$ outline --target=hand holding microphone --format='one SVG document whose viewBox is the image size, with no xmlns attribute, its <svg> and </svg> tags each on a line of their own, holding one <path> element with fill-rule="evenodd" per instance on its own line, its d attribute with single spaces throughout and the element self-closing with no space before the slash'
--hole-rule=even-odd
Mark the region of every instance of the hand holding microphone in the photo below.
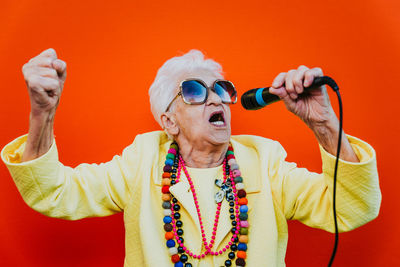
<svg viewBox="0 0 400 267">
<path fill-rule="evenodd" d="M 330 103 L 326 88 L 323 85 L 329 77 L 323 77 L 322 69 L 318 68 L 309 69 L 305 66 L 300 66 L 295 70 L 290 70 L 287 72 L 283 72 L 276 76 L 271 87 L 259 89 L 253 89 L 245 93 L 242 97 L 242 105 L 247 109 L 258 109 L 268 104 L 281 100 L 285 103 L 286 108 L 305 122 L 310 128 L 314 125 L 321 125 L 332 120 L 337 121 L 336 116 Z"/>
</svg>

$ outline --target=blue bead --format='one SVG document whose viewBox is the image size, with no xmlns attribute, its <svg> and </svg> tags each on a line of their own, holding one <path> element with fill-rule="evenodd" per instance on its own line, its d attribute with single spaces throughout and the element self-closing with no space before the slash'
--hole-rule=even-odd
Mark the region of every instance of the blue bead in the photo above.
<svg viewBox="0 0 400 267">
<path fill-rule="evenodd" d="M 173 239 L 167 240 L 166 244 L 168 246 L 166 247 L 172 248 L 170 247 L 175 247 L 175 241 Z"/>
<path fill-rule="evenodd" d="M 172 218 L 169 216 L 165 216 L 163 220 L 164 223 L 167 224 L 172 222 Z"/>
<path fill-rule="evenodd" d="M 246 251 L 247 249 L 247 245 L 244 243 L 239 243 L 238 246 L 238 250 L 241 251 Z"/>
<path fill-rule="evenodd" d="M 176 263 L 175 262 L 174 267 L 183 267 L 183 263 L 180 261 Z"/>
<path fill-rule="evenodd" d="M 174 162 L 172 159 L 166 159 L 165 162 L 166 165 L 168 165 L 172 166 Z"/>
<path fill-rule="evenodd" d="M 240 207 L 240 212 L 244 213 L 248 212 L 248 206 L 247 205 L 243 205 L 241 206 Z"/>
</svg>

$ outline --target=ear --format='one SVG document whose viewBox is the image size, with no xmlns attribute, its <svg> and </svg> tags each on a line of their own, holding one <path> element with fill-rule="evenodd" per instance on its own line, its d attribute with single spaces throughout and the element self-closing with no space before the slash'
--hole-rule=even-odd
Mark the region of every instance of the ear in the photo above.
<svg viewBox="0 0 400 267">
<path fill-rule="evenodd" d="M 178 135 L 179 131 L 179 126 L 178 126 L 176 118 L 173 113 L 169 112 L 164 112 L 161 116 L 161 121 L 163 129 L 169 134 L 169 135 L 174 136 Z"/>
</svg>

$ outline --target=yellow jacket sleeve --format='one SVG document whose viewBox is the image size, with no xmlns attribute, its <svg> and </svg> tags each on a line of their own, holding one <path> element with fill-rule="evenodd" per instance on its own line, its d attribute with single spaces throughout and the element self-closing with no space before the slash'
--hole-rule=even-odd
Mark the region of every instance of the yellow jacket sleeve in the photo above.
<svg viewBox="0 0 400 267">
<path fill-rule="evenodd" d="M 75 168 L 68 167 L 59 162 L 56 144 L 54 140 L 50 150 L 40 157 L 26 162 L 20 162 L 25 145 L 27 135 L 16 139 L 4 147 L 1 153 L 2 158 L 10 172 L 25 202 L 31 207 L 42 214 L 53 217 L 74 220 L 86 217 L 103 216 L 109 215 L 123 210 L 130 195 L 128 180 L 134 178 L 135 162 L 137 162 L 134 143 L 123 151 L 122 156 L 115 156 L 110 162 L 99 164 L 81 164 Z"/>
<path fill-rule="evenodd" d="M 279 143 L 274 152 L 278 159 L 269 167 L 272 192 L 274 197 L 281 206 L 282 211 L 287 219 L 298 220 L 307 225 L 316 228 L 320 228 L 330 232 L 334 232 L 334 226 L 332 204 L 334 168 L 336 157 L 328 153 L 320 146 L 322 161 L 322 174 L 311 172 L 303 168 L 297 168 L 296 164 L 285 161 L 286 153 Z M 381 195 L 376 164 L 375 150 L 368 144 L 354 137 L 347 136 L 360 162 L 356 163 L 339 160 L 336 194 L 336 206 L 339 232 L 349 231 L 366 223 L 378 216 L 381 200 Z"/>
</svg>

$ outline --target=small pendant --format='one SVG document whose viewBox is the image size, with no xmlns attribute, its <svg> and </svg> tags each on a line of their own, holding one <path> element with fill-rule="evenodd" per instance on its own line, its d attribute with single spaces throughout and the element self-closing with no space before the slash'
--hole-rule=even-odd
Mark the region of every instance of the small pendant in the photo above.
<svg viewBox="0 0 400 267">
<path fill-rule="evenodd" d="M 227 192 L 226 195 L 226 199 L 228 202 L 232 200 L 234 200 L 234 194 L 231 192 Z"/>
<path fill-rule="evenodd" d="M 220 189 L 222 187 L 223 183 L 224 182 L 220 179 L 216 179 L 215 181 L 215 185 L 219 187 Z"/>
<path fill-rule="evenodd" d="M 215 198 L 214 196 L 216 203 L 219 203 L 223 201 L 221 200 L 223 200 L 225 196 L 225 192 L 223 190 L 219 190 L 215 195 Z"/>
</svg>

